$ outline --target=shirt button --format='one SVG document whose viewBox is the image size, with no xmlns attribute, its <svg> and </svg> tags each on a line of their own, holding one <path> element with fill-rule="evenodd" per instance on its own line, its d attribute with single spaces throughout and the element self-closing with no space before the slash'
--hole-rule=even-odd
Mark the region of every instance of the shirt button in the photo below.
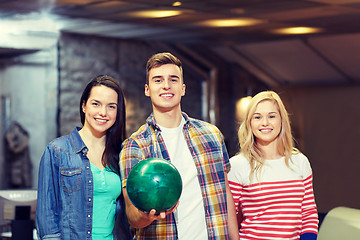
<svg viewBox="0 0 360 240">
<path fill-rule="evenodd" d="M 89 180 L 89 184 L 90 183 L 93 181 Z"/>
<path fill-rule="evenodd" d="M 90 234 L 90 231 L 88 231 L 87 234 Z"/>
<path fill-rule="evenodd" d="M 90 216 L 92 215 L 88 215 L 88 218 L 92 217 Z"/>
<path fill-rule="evenodd" d="M 90 203 L 91 199 L 91 198 L 89 198 L 88 200 Z"/>
</svg>

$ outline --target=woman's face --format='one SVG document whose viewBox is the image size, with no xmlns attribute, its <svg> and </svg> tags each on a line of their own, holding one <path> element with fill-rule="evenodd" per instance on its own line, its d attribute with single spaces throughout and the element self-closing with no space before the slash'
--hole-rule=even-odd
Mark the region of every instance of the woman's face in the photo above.
<svg viewBox="0 0 360 240">
<path fill-rule="evenodd" d="M 250 122 L 252 131 L 255 137 L 258 144 L 263 145 L 268 145 L 276 140 L 281 130 L 281 117 L 278 108 L 277 104 L 273 101 L 268 100 L 264 100 L 258 104 Z"/>
<path fill-rule="evenodd" d="M 105 135 L 107 130 L 114 124 L 116 120 L 117 110 L 117 104 L 118 94 L 112 89 L 103 85 L 99 85 L 92 88 L 87 102 L 83 104 L 82 109 L 85 115 L 84 128 L 89 128 L 92 133 L 100 136 Z"/>
</svg>

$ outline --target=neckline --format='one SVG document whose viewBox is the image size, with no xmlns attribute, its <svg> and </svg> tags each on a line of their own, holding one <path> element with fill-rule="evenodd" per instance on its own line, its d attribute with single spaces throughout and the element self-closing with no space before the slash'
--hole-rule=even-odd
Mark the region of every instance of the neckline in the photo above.
<svg viewBox="0 0 360 240">
<path fill-rule="evenodd" d="M 91 165 L 97 169 L 102 172 L 107 168 L 105 167 L 102 169 L 101 169 L 97 166 L 94 164 L 90 162 L 90 166 Z"/>
<path fill-rule="evenodd" d="M 179 126 L 173 128 L 169 128 L 162 126 L 158 124 L 159 128 L 163 131 L 172 132 L 179 131 L 177 130 L 182 129 L 185 123 L 185 120 L 183 116 L 182 115 L 181 121 L 179 125 Z"/>
<path fill-rule="evenodd" d="M 277 161 L 284 160 L 285 157 L 283 155 L 282 157 L 274 159 L 265 159 L 265 161 L 270 161 L 268 162 Z"/>
</svg>

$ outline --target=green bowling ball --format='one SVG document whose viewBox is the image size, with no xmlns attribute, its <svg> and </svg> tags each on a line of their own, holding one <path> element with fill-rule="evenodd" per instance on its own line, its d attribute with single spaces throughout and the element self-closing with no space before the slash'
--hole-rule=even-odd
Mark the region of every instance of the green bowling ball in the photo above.
<svg viewBox="0 0 360 240">
<path fill-rule="evenodd" d="M 142 211 L 148 213 L 150 210 L 155 209 L 157 213 L 168 210 L 175 206 L 179 199 L 182 191 L 182 182 L 180 174 L 173 164 L 166 160 L 158 158 L 150 158 L 141 161 L 133 167 L 128 176 L 127 181 L 126 188 L 128 196 L 133 205 Z"/>
</svg>

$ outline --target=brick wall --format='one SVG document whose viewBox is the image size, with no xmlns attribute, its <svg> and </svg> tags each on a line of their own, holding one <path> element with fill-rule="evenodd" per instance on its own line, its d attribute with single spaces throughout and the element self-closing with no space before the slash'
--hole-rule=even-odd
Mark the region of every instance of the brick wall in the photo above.
<svg viewBox="0 0 360 240">
<path fill-rule="evenodd" d="M 93 37 L 63 33 L 60 38 L 59 47 L 60 86 L 59 93 L 59 135 L 69 134 L 75 126 L 81 126 L 79 112 L 79 103 L 82 92 L 86 84 L 94 77 L 101 74 L 107 74 L 112 76 L 118 80 L 124 90 L 126 99 L 127 131 L 128 135 L 137 130 L 140 125 L 142 125 L 147 117 L 152 111 L 150 99 L 144 95 L 144 87 L 146 75 L 145 68 L 147 59 L 153 54 L 160 51 L 154 49 L 146 42 L 135 40 L 119 40 L 107 38 Z M 193 117 L 201 118 L 201 81 L 195 77 L 185 72 L 184 76 L 187 86 L 186 94 L 182 101 L 182 109 Z"/>
</svg>

